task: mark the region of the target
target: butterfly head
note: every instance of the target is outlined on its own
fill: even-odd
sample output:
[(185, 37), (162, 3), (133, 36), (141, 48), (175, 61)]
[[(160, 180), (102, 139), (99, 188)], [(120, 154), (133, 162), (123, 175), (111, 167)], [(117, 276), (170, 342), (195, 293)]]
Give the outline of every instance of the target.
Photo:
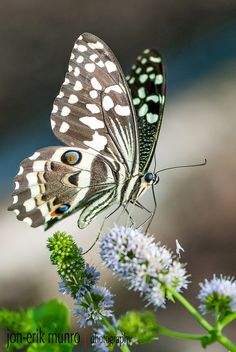
[(146, 182), (147, 183), (150, 185), (153, 185), (151, 184), (156, 185), (159, 181), (159, 176), (156, 174), (151, 172), (147, 172), (144, 177), (144, 179)]

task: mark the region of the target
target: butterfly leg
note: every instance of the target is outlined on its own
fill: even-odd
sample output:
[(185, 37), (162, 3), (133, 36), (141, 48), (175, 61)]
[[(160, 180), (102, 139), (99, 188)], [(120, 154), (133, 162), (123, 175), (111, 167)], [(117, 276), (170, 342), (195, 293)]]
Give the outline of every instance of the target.
[(138, 201), (135, 202), (135, 205), (144, 210), (148, 212), (149, 214), (148, 218), (140, 225), (139, 226), (138, 228), (142, 228), (147, 222), (148, 224), (145, 231), (146, 234), (150, 226), (156, 211), (157, 205), (156, 199), (154, 191), (154, 187), (152, 185), (152, 191), (154, 203), (154, 207), (153, 211), (151, 211), (144, 206)]
[(135, 224), (135, 223), (132, 217), (130, 212), (128, 210), (126, 205), (123, 205), (125, 211), (128, 215), (128, 219), (130, 219), (131, 225), (134, 226)]
[(111, 212), (111, 213), (106, 216), (105, 217), (103, 221), (98, 234), (95, 240), (91, 246), (84, 252), (81, 254), (83, 255), (87, 254), (96, 244), (100, 237), (100, 236), (102, 233), (105, 223), (109, 218), (111, 216), (119, 209), (121, 205), (119, 203), (119, 206), (115, 208), (115, 210)]

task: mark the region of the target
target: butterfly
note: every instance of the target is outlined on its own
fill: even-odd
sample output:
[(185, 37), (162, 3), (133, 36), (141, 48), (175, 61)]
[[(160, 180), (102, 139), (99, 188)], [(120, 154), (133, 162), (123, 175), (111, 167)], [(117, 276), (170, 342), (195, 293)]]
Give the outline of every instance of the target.
[(125, 77), (118, 61), (112, 51), (101, 39), (90, 33), (83, 33), (75, 42), (70, 58), (67, 72), (59, 93), (55, 99), (51, 115), (51, 125), (54, 135), (67, 146), (52, 146), (39, 149), (31, 156), (21, 162), (19, 171), (15, 178), (15, 189), (13, 193), (13, 204), (8, 208), (15, 212), (18, 218), (33, 227), (44, 225), (46, 230), (58, 221), (80, 210), (78, 221), (78, 227), (82, 229), (89, 225), (92, 220), (104, 210), (113, 205), (124, 206), (130, 203), (135, 204), (141, 194), (158, 181), (158, 177), (155, 173), (148, 171), (153, 158), (161, 126), (165, 99), (165, 71), (160, 54), (155, 50), (147, 49), (139, 56), (129, 75)]

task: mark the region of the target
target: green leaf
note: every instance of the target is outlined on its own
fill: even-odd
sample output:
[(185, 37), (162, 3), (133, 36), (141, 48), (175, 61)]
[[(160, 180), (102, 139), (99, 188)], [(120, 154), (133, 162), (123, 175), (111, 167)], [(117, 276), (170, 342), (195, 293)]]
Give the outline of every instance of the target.
[(158, 328), (156, 321), (155, 315), (151, 312), (147, 311), (141, 312), (134, 311), (130, 311), (120, 317), (118, 321), (118, 327), (122, 332), (127, 337), (135, 339), (138, 344), (142, 344), (148, 342), (150, 342), (157, 339), (156, 335)]
[(73, 345), (69, 344), (43, 344), (45, 345), (39, 344), (33, 344), (28, 347), (27, 352), (72, 352), (73, 348)]
[(69, 331), (70, 325), (70, 318), (68, 309), (62, 302), (57, 299), (55, 299), (43, 304), (33, 309), (33, 318), (38, 328), (41, 327), (44, 331), (55, 332), (62, 332)]
[(56, 333), (54, 334), (69, 332), (70, 330), (70, 320), (68, 308), (60, 301), (55, 299), (45, 303), (44, 303), (35, 308), (32, 308), (25, 311), (13, 312), (4, 309), (0, 311), (0, 325), (6, 328), (11, 333), (20, 334), (24, 337), (28, 334), (31, 336), (35, 333), (37, 337), (41, 332), (43, 336), (43, 342), (37, 343), (41, 340), (32, 341), (33, 337), (29, 337), (30, 345), (26, 340), (18, 338), (18, 341), (9, 344), (7, 351), (17, 351), (24, 347), (27, 347), (27, 352), (32, 352), (36, 351), (43, 352), (68, 352), (72, 351), (74, 343), (48, 343), (48, 333)]

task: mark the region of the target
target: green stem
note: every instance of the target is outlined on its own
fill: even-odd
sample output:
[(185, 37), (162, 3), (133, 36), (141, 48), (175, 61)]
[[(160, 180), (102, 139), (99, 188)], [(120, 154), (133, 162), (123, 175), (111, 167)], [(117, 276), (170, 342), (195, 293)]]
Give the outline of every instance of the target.
[(219, 306), (220, 305), (216, 304), (215, 309), (215, 327), (217, 331), (220, 331), (221, 329), (219, 322), (219, 316), (220, 318), (219, 311)]
[(183, 333), (168, 329), (164, 327), (160, 326), (158, 326), (158, 330), (157, 330), (159, 334), (163, 334), (163, 335), (177, 338), (182, 339), (199, 340), (200, 340), (205, 336), (201, 335), (197, 335), (185, 333)]
[(209, 332), (210, 332), (214, 329), (212, 325), (208, 323), (208, 321), (204, 319), (201, 315), (186, 299), (179, 293), (175, 291), (176, 290), (172, 288), (168, 288), (168, 290), (172, 295), (174, 297), (188, 310), (199, 323), (202, 326)]
[[(107, 327), (109, 331), (110, 331), (114, 334), (116, 335), (117, 332), (116, 327), (115, 329), (103, 315), (101, 321), (101, 322)], [(127, 345), (123, 345), (118, 347), (122, 350), (120, 351), (126, 352), (130, 352), (130, 350), (128, 346)]]
[(236, 313), (234, 313), (227, 315), (220, 323), (221, 329), (230, 323), (235, 319), (236, 319)]
[(226, 337), (220, 333), (217, 337), (217, 341), (225, 347), (226, 347), (228, 351), (232, 352), (236, 352), (236, 345), (233, 343)]
[[(215, 335), (216, 331), (211, 324), (209, 324), (193, 306), (179, 293), (174, 290), (175, 289), (169, 288), (168, 289), (168, 290), (172, 295), (174, 297), (190, 312), (199, 323), (202, 326), (208, 331), (211, 336)], [(218, 326), (217, 336), (214, 341), (217, 341), (231, 352), (236, 352), (236, 345), (232, 342), (220, 332), (219, 327), (220, 329), (220, 326)], [(226, 319), (227, 317), (225, 318), (221, 324), (221, 326), (221, 328), (224, 323), (225, 325), (229, 322), (236, 318), (236, 314), (233, 314), (230, 321), (230, 318)]]
[(126, 352), (130, 352), (130, 350), (128, 346), (126, 345), (122, 346), (120, 346), (121, 351)]

